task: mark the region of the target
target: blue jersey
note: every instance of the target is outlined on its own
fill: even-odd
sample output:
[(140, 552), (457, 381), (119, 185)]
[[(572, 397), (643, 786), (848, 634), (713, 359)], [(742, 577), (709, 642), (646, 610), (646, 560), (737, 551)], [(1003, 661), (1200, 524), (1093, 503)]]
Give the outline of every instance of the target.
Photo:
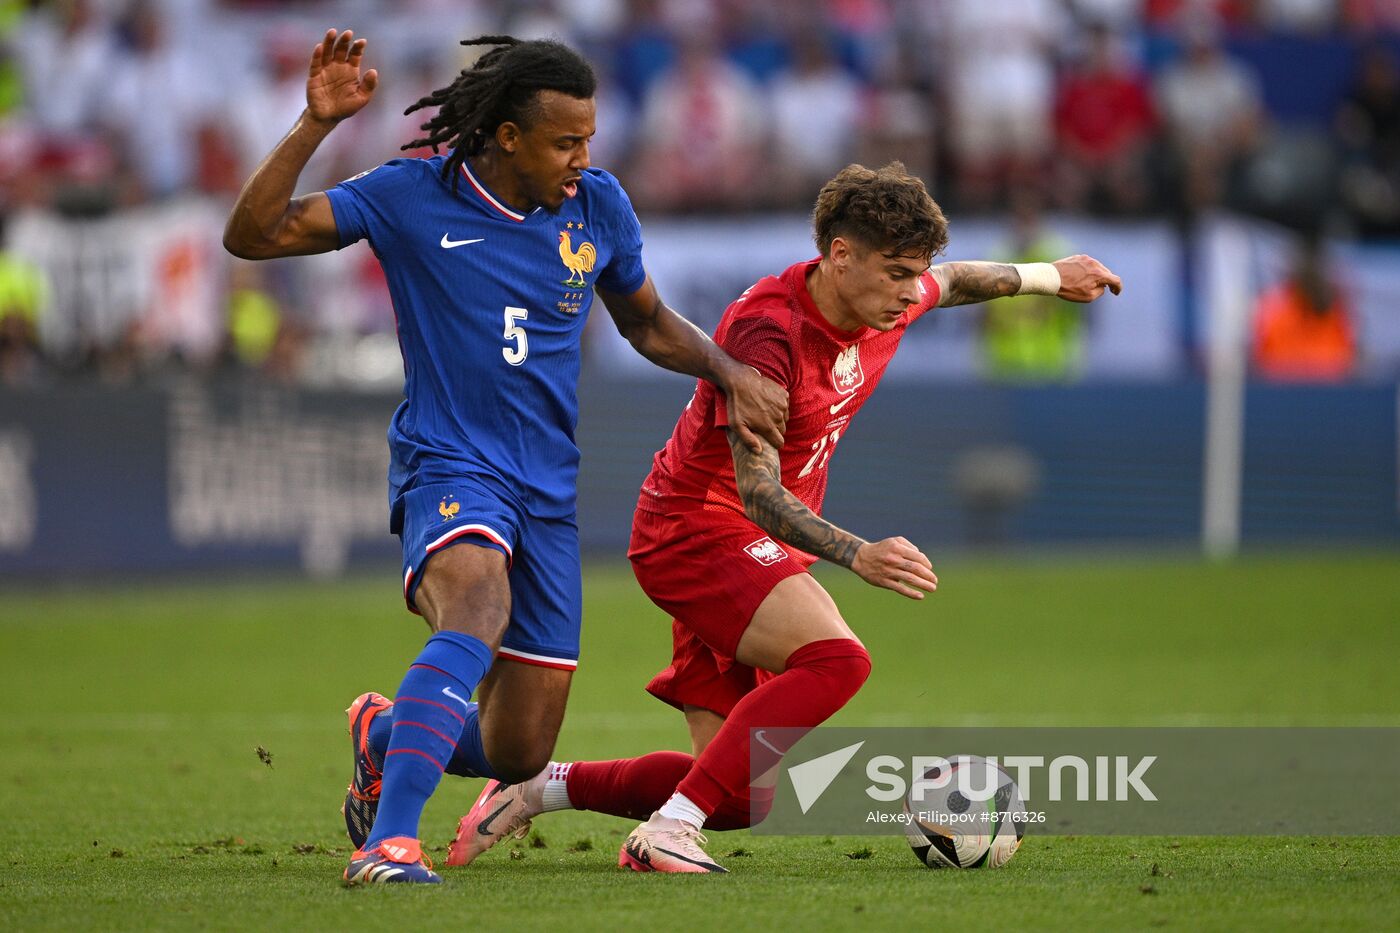
[(575, 198), (566, 200), (557, 214), (540, 209), (524, 215), (503, 204), (463, 166), (456, 195), (441, 173), (445, 157), (394, 160), (328, 190), (342, 247), (366, 237), (383, 267), (394, 306), (405, 371), (405, 397), (390, 426), (390, 499), (415, 486), (469, 474), (498, 486), (529, 513), (543, 518), (574, 514), (579, 453), (574, 440), (581, 337), (596, 285), (612, 293), (631, 294), (644, 284), (640, 227), (626, 194), (613, 176), (594, 168), (584, 172)]

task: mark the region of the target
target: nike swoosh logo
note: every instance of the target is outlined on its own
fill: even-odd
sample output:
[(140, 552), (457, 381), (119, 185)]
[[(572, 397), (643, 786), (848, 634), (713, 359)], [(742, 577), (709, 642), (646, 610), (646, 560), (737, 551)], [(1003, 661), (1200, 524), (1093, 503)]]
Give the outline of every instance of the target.
[(785, 755), (785, 753), (771, 744), (765, 737), (766, 730), (757, 730), (754, 734), (754, 740), (780, 756)]
[(445, 249), (449, 249), (464, 245), (482, 242), (485, 238), (480, 238), (460, 240), (450, 240), (448, 234), (445, 233), (440, 242), (441, 247)]
[(493, 813), (479, 823), (477, 828), (479, 835), (488, 836), (491, 834), (490, 825), (509, 805), (511, 801), (506, 801)]
[(854, 400), (856, 396), (854, 394), (844, 399), (840, 402), (832, 405), (829, 408), (829, 413), (834, 414), (836, 413), (842, 408), (849, 403)]
[[(671, 856), (679, 860), (698, 866), (705, 868), (708, 872), (728, 873), (727, 870), (714, 863), (704, 862), (691, 858), (679, 853), (657, 846), (657, 851)], [(649, 858), (645, 861), (650, 864)]]
[(441, 689), (443, 694), (461, 703), (465, 708), (469, 709), (470, 705), (467, 700), (465, 700), (453, 692), (450, 687)]

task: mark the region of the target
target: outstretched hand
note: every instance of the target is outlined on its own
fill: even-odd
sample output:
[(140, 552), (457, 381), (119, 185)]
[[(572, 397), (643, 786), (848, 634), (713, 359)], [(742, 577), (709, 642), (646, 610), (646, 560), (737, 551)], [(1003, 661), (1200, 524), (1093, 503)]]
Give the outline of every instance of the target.
[(857, 551), (851, 569), (870, 584), (892, 590), (910, 599), (922, 600), (925, 593), (936, 591), (938, 581), (928, 558), (906, 538), (898, 536), (875, 542), (865, 542)]
[(331, 28), (312, 53), (307, 84), (307, 111), (313, 119), (324, 122), (338, 122), (355, 114), (370, 101), (378, 84), (378, 71), (371, 69), (360, 75), (360, 63), (368, 41), (364, 39), (355, 40), (350, 30), (341, 33)]
[(1060, 274), (1062, 284), (1057, 297), (1070, 301), (1084, 303), (1091, 302), (1101, 297), (1106, 287), (1116, 296), (1122, 292), (1122, 280), (1097, 260), (1089, 256), (1081, 254), (1062, 259), (1053, 264)]

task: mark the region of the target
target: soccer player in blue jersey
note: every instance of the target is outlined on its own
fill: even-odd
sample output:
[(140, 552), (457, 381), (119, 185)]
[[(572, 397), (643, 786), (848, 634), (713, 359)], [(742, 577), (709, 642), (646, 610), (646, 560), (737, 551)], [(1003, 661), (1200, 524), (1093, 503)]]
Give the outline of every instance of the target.
[[(422, 857), (418, 828), (421, 811), (445, 771), (515, 782), (538, 774), (553, 750), (579, 648), (581, 590), (575, 506), (578, 451), (574, 441), (581, 334), (596, 287), (618, 327), (639, 353), (661, 366), (708, 380), (726, 393), (736, 429), (758, 451), (761, 437), (780, 446), (787, 408), (784, 390), (733, 359), (661, 301), (643, 266), (639, 223), (617, 179), (590, 166), (588, 151), (595, 124), (595, 77), (584, 59), (560, 43), (485, 36), (462, 44), (493, 46), (455, 81), (409, 109), (436, 108), (416, 145), (447, 146), (447, 155), (389, 162), (325, 191), (293, 199), (295, 181), (316, 147), (337, 125), (369, 103), (379, 80), (376, 70), (360, 71), (366, 40), (330, 29), (311, 56), (305, 113), (246, 183), (226, 225), (224, 246), (239, 258), (258, 259), (326, 252), (367, 238), (387, 273), (405, 367), (405, 398), (389, 426), (391, 529), (403, 542), (403, 597), (434, 633), (410, 667), (393, 702), (377, 694), (362, 695), (348, 710), (356, 763), (344, 813), (355, 849), (344, 877), (352, 883), (441, 881)], [(372, 754), (370, 728), (390, 728), (386, 755)]]

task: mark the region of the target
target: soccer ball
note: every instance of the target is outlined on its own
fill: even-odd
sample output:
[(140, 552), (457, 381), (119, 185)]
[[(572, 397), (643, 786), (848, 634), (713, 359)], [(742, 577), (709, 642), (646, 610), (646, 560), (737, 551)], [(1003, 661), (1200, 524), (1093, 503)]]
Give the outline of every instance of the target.
[(1017, 786), (1003, 768), (979, 756), (956, 756), (925, 770), (921, 781), (914, 782), (904, 804), (906, 835), (916, 857), (929, 868), (999, 868), (1006, 864), (1019, 848), (1024, 832), (1024, 804)]

